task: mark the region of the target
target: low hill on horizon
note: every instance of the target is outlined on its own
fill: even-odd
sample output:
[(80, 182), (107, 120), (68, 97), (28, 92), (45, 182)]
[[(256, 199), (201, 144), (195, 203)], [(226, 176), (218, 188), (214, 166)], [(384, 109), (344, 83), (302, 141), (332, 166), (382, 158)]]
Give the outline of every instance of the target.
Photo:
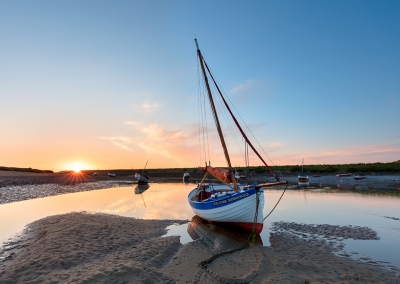
[[(356, 172), (381, 174), (386, 173), (400, 173), (400, 160), (386, 163), (364, 163), (342, 164), (311, 164), (303, 166), (303, 172), (310, 173), (354, 173)], [(169, 173), (182, 174), (185, 172), (194, 173), (198, 173), (201, 171), (196, 167), (191, 168), (186, 167), (184, 168), (153, 168), (145, 169), (145, 173), (150, 174), (164, 174)], [(142, 168), (138, 169), (121, 169), (87, 170), (83, 170), (81, 171), (87, 173), (102, 172), (117, 172), (124, 175), (133, 175), (137, 172), (143, 172)], [(297, 173), (301, 171), (302, 169), (301, 165), (286, 165), (282, 166), (269, 166), (275, 172)], [(43, 170), (31, 168), (8, 167), (0, 166), (0, 171), (13, 171), (39, 173), (55, 173), (51, 170)], [(236, 167), (237, 172), (244, 172), (248, 171), (261, 174), (269, 172), (265, 166), (257, 166), (255, 167)], [(64, 173), (73, 172), (71, 171), (61, 171), (57, 173)]]

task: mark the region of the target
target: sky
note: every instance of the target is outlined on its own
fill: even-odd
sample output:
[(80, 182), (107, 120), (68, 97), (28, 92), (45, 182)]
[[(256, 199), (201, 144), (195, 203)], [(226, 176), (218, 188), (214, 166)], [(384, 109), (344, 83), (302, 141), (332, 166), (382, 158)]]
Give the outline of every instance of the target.
[[(195, 167), (203, 165), (199, 134), (199, 69), (194, 37), (198, 39), (201, 52), (224, 92), (262, 148), (262, 153), (270, 165), (300, 165), (304, 158), (304, 164), (333, 164), (389, 162), (400, 160), (400, 1), (394, 1), (178, 1), (86, 1), (62, 0), (18, 1), (2, 0), (0, 6), (0, 166), (37, 168), (58, 171), (75, 169), (119, 169), (142, 168), (148, 161), (147, 168), (170, 168)], [(210, 132), (208, 144), (211, 165), (224, 166), (225, 161), (211, 118), (206, 124)], [(227, 142), (233, 165), (244, 166), (245, 161), (241, 152), (228, 137)], [(262, 165), (253, 154), (249, 156), (250, 165)], [(239, 146), (245, 143), (239, 138)]]

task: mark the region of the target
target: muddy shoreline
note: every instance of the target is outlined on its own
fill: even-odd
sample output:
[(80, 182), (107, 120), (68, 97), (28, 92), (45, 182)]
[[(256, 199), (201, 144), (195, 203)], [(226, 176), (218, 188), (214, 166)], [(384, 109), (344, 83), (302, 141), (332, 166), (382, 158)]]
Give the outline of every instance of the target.
[[(4, 171), (0, 171), (0, 204), (64, 194), (116, 187), (131, 186), (137, 182), (132, 175), (126, 176), (118, 176), (112, 179), (106, 175), (101, 175), (95, 176), (84, 173), (77, 174), (73, 173), (43, 174)], [(309, 183), (300, 185), (297, 181), (297, 175), (284, 176), (289, 183), (289, 189), (320, 188), (332, 188), (340, 190), (371, 190), (384, 191), (386, 190), (399, 192), (400, 186), (400, 175), (393, 175), (371, 176), (361, 180), (356, 180), (352, 177), (339, 177), (332, 175), (310, 176)], [(177, 174), (168, 174), (170, 175), (159, 177), (150, 177), (151, 182), (182, 182), (182, 177)], [(253, 176), (251, 180), (261, 183), (273, 180), (269, 177), (261, 175)], [(191, 177), (190, 182), (194, 183), (199, 180), (197, 177)], [(241, 179), (242, 184), (250, 181), (249, 180)]]

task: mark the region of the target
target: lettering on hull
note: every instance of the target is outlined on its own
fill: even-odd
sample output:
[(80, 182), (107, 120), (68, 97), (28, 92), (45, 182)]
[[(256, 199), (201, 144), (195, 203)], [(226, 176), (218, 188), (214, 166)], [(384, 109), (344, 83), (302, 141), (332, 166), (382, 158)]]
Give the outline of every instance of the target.
[(223, 204), (228, 203), (239, 200), (240, 199), (242, 199), (249, 196), (250, 194), (246, 192), (247, 193), (245, 193), (232, 197), (222, 200), (214, 202), (213, 205), (216, 206)]

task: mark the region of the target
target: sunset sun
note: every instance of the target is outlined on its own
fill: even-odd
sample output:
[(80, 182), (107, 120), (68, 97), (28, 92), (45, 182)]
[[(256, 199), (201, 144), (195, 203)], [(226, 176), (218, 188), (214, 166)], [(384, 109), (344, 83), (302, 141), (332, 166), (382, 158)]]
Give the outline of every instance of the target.
[(70, 171), (74, 173), (82, 173), (82, 171), (87, 170), (92, 168), (92, 166), (83, 161), (74, 161), (72, 162), (68, 162), (64, 164), (64, 168), (66, 171)]
[(82, 166), (79, 164), (75, 164), (73, 168), (73, 170), (75, 173), (79, 173), (82, 169)]

